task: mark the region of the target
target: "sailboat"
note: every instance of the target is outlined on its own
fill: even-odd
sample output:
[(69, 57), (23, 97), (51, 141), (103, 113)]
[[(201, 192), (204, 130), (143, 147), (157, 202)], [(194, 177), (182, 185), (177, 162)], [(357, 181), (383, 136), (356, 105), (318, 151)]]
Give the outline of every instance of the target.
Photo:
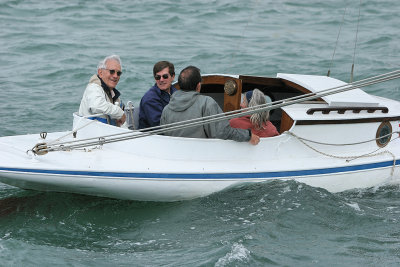
[[(231, 75), (215, 74), (203, 75), (202, 94), (213, 97), (226, 113), (141, 131), (109, 125), (75, 114), (71, 131), (0, 137), (0, 182), (25, 189), (75, 193), (123, 199), (149, 201), (180, 201), (205, 196), (239, 184), (280, 180), (293, 180), (313, 186), (336, 192), (357, 188), (365, 188), (399, 182), (400, 135), (400, 102), (366, 93), (361, 88), (376, 83), (399, 78), (400, 70), (350, 83), (324, 76), (277, 73), (275, 78), (244, 75)], [(233, 118), (265, 110), (271, 111), (270, 119), (280, 132), (278, 136), (263, 138), (257, 146), (226, 140), (189, 138), (164, 136), (162, 132), (172, 129)], [(252, 109), (240, 110), (241, 94), (257, 88), (271, 99), (269, 103)]]

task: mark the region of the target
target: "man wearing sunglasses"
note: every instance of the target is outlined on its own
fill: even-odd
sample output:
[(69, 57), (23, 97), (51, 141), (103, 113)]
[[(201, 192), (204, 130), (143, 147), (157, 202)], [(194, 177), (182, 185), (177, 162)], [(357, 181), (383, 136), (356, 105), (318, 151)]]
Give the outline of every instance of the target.
[(122, 105), (120, 98), (120, 93), (116, 88), (122, 73), (121, 61), (118, 55), (112, 55), (107, 57), (98, 64), (97, 75), (95, 74), (91, 77), (89, 83), (86, 88), (81, 101), (80, 107), (78, 112), (80, 116), (93, 116), (88, 118), (96, 120), (112, 125), (120, 126), (125, 122), (126, 116), (121, 107)]
[(171, 95), (177, 90), (172, 85), (175, 75), (174, 65), (167, 61), (160, 61), (155, 64), (153, 68), (153, 73), (155, 81), (154, 86), (149, 89), (142, 98), (140, 103), (139, 120), (139, 129), (142, 129), (150, 127), (159, 126), (161, 114), (164, 108), (169, 102)]

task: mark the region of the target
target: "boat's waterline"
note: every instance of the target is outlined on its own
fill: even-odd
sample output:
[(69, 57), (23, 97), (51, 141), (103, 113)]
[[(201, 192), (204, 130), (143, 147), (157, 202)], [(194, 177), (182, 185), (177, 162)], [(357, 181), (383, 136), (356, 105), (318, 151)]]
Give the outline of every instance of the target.
[[(39, 169), (10, 168), (0, 167), (0, 181), (17, 187), (46, 191), (52, 191), (69, 192), (124, 199), (151, 201), (174, 201), (190, 199), (205, 196), (232, 186), (244, 183), (264, 182), (264, 181), (293, 179), (314, 186), (318, 186), (333, 192), (337, 192), (359, 187), (370, 187), (391, 182), (394, 161), (385, 161), (376, 163), (362, 164), (342, 167), (287, 171), (261, 172), (249, 173), (137, 173), (113, 172), (81, 171), (74, 171)], [(396, 169), (400, 163), (396, 162)]]

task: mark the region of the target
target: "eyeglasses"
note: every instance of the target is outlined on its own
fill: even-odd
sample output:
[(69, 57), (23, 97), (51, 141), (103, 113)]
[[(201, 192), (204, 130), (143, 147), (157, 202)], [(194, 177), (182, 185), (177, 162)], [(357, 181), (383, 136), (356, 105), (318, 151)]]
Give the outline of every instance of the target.
[(122, 71), (117, 71), (113, 69), (105, 69), (108, 70), (111, 75), (115, 75), (113, 74), (117, 73), (117, 76), (121, 76), (122, 75)]
[(164, 74), (161, 76), (162, 75), (156, 75), (154, 76), (155, 80), (160, 80), (162, 76), (163, 80), (164, 79), (168, 79), (169, 78), (169, 74)]

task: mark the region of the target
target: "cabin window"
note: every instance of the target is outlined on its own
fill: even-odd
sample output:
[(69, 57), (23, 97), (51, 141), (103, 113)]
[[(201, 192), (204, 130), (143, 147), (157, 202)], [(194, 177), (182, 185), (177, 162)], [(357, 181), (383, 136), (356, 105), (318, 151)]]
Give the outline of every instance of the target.
[(376, 135), (376, 142), (379, 147), (384, 147), (388, 144), (391, 139), (392, 129), (390, 122), (385, 121), (387, 122), (382, 122), (378, 128)]

